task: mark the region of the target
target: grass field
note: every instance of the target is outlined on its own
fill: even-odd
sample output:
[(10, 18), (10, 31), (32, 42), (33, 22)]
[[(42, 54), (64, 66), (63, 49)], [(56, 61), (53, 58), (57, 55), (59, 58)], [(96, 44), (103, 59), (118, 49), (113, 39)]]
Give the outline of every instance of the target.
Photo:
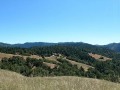
[(65, 59), (73, 65), (77, 65), (78, 69), (79, 68), (83, 67), (85, 71), (88, 71), (89, 68), (93, 68), (93, 67), (85, 64), (74, 61), (67, 59)]
[[(113, 59), (111, 58), (110, 58), (97, 54), (95, 54), (89, 53), (89, 55), (97, 60), (102, 61), (108, 61)], [(101, 58), (102, 58), (102, 59), (101, 60)]]
[(37, 55), (25, 56), (21, 55), (17, 55), (4, 53), (0, 53), (0, 59), (5, 58), (10, 58), (14, 56), (24, 57), (23, 58), (25, 59), (29, 57), (30, 58), (42, 59), (43, 58)]
[(0, 70), (0, 90), (120, 90), (120, 84), (110, 82), (102, 80), (92, 79), (85, 78), (79, 77), (69, 77), (71, 76), (65, 77), (34, 77), (36, 78), (25, 77), (14, 72), (7, 71), (3, 70)]

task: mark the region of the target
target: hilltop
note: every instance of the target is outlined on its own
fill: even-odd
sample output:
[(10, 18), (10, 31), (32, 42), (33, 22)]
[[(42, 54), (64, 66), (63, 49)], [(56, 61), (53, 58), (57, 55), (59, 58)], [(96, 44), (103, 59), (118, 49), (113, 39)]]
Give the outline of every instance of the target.
[(104, 45), (104, 47), (105, 47), (115, 51), (120, 52), (120, 43), (110, 43), (112, 44)]

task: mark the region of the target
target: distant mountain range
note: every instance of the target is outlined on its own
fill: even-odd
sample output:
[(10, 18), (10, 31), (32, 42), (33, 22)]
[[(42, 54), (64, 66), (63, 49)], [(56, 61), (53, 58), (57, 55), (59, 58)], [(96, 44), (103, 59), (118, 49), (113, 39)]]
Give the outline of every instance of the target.
[(38, 47), (46, 46), (50, 46), (58, 44), (56, 43), (52, 43), (38, 42), (30, 42), (32, 43), (26, 42), (28, 43), (20, 44), (10, 44), (4, 43), (0, 43), (0, 46), (5, 47), (15, 47), (28, 48), (35, 47), (40, 46)]
[[(61, 43), (47, 43), (47, 42), (28, 42), (23, 44), (7, 44), (7, 43), (2, 43), (1, 41), (0, 46), (2, 46), (2, 47), (21, 47), (21, 48), (31, 48), (31, 47), (43, 47), (43, 46), (66, 45), (66, 46), (81, 46), (82, 45), (83, 46), (83, 44), (85, 45), (88, 45), (87, 43), (83, 43), (83, 42), (61, 42)], [(120, 43), (112, 43), (107, 45), (91, 45), (91, 46), (99, 46), (99, 47), (104, 47), (118, 52), (120, 52)], [(89, 45), (90, 45), (90, 44)]]
[(104, 47), (105, 47), (112, 50), (119, 52), (120, 52), (120, 43), (110, 43), (112, 44), (104, 45)]
[(59, 45), (72, 46), (81, 46), (79, 45), (83, 44), (81, 45), (86, 44), (88, 43), (78, 42), (66, 42), (54, 43), (40, 42), (29, 42), (21, 44), (12, 44), (2, 43), (1, 41), (0, 46), (5, 47), (17, 47), (26, 48), (37, 47), (50, 46)]

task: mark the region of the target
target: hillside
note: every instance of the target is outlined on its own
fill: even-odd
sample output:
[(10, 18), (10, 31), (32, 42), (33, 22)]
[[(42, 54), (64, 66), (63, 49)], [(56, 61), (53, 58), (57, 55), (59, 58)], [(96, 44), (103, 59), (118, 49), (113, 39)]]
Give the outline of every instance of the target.
[(110, 43), (112, 44), (104, 45), (104, 47), (105, 47), (115, 51), (120, 52), (120, 43)]
[[(0, 52), (6, 53), (10, 53), (14, 54), (18, 52), (23, 54), (23, 53), (28, 55), (31, 54), (38, 54), (41, 52), (36, 50), (36, 49), (41, 50), (41, 48), (44, 49), (49, 49), (48, 52), (50, 49), (53, 50), (53, 48), (56, 48), (56, 46), (72, 47), (76, 48), (82, 51), (83, 52), (92, 53), (99, 54), (105, 56), (109, 58), (111, 58), (115, 57), (115, 60), (117, 56), (117, 59), (120, 59), (120, 54), (119, 56), (117, 52), (119, 52), (120, 50), (120, 44), (118, 43), (113, 43), (106, 45), (92, 45), (87, 43), (79, 42), (67, 42), (55, 43), (39, 42), (26, 42), (28, 43), (18, 44), (14, 44), (0, 43), (0, 48)], [(11, 49), (12, 47), (13, 51), (11, 52), (9, 51), (11, 51), (10, 47)], [(15, 51), (14, 51), (13, 47), (14, 48), (16, 48)], [(21, 52), (21, 49), (25, 50)], [(3, 51), (1, 48), (4, 48)], [(55, 52), (57, 51), (53, 51), (51, 52)], [(32, 53), (31, 51), (32, 49)], [(8, 51), (5, 51), (6, 50)]]
[[(43, 63), (51, 68), (52, 68), (52, 69), (55, 68), (57, 66), (58, 66), (57, 63), (61, 63), (57, 59), (61, 58), (61, 57), (65, 58), (64, 60), (65, 60), (71, 63), (71, 64), (76, 65), (78, 66), (78, 68), (83, 67), (84, 70), (87, 71), (91, 67), (90, 65), (87, 65), (79, 62), (77, 62), (73, 60), (66, 59), (66, 57), (62, 56), (61, 54), (60, 56), (55, 56), (55, 55), (49, 56), (49, 57), (44, 57), (45, 60), (44, 61)], [(25, 55), (15, 55), (15, 54), (0, 53), (0, 60), (2, 60), (3, 58), (8, 58), (8, 59), (13, 57), (22, 57), (25, 61), (27, 58), (40, 59), (42, 60), (43, 58), (41, 56), (38, 56), (38, 55), (30, 55), (30, 56), (25, 56)], [(61, 57), (60, 57), (61, 56)], [(56, 64), (55, 64), (56, 63)]]
[(41, 59), (43, 58), (37, 55), (29, 55), (31, 56), (20, 55), (10, 54), (4, 53), (0, 53), (0, 60), (4, 58), (13, 58), (11, 57), (16, 56), (23, 57), (24, 59), (28, 58), (32, 58)]
[(108, 61), (113, 59), (111, 58), (110, 58), (97, 54), (89, 53), (89, 55), (97, 60), (102, 61)]
[[(61, 43), (61, 45), (50, 46), (40, 47), (25, 48), (11, 47), (0, 47), (0, 57), (9, 57), (1, 59), (0, 64), (0, 68), (3, 69), (13, 71), (29, 77), (44, 76), (42, 77), (49, 76), (79, 76), (92, 78), (103, 79), (114, 82), (120, 82), (120, 58), (120, 54), (114, 51), (101, 47), (94, 46), (89, 44), (81, 43)], [(92, 55), (89, 54), (91, 53)]]
[(37, 77), (33, 78), (25, 77), (14, 72), (7, 71), (3, 70), (0, 70), (0, 90), (119, 90), (120, 86), (120, 84), (110, 82), (102, 80), (92, 79), (85, 78), (79, 77)]

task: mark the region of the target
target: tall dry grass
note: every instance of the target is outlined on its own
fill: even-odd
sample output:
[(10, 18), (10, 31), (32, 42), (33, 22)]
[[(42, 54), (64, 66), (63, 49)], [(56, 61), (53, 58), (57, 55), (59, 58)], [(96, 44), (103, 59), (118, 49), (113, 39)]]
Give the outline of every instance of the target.
[(33, 78), (25, 77), (14, 72), (7, 71), (3, 70), (0, 70), (0, 90), (120, 90), (120, 84), (110, 82), (102, 80), (91, 79), (87, 78), (73, 77), (37, 77)]

